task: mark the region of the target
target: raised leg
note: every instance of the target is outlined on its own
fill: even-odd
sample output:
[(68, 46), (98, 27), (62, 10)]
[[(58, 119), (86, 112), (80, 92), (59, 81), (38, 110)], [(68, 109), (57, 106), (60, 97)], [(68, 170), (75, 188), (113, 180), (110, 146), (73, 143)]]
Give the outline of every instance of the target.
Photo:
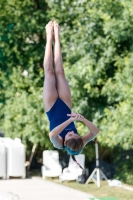
[(56, 87), (56, 83), (54, 70), (53, 65), (52, 45), (53, 33), (53, 23), (50, 21), (46, 26), (46, 31), (47, 39), (45, 51), (44, 61), (43, 65), (44, 65), (45, 76), (43, 92), (44, 105), (45, 109), (46, 112), (50, 110), (53, 105), (58, 97), (58, 95)]
[(55, 39), (54, 50), (54, 62), (55, 72), (57, 88), (58, 94), (60, 99), (61, 99), (67, 104), (70, 109), (71, 109), (72, 104), (71, 97), (70, 89), (67, 81), (65, 77), (64, 69), (63, 68), (62, 57), (60, 43), (60, 38), (59, 34), (60, 30), (59, 26), (54, 20), (54, 35)]

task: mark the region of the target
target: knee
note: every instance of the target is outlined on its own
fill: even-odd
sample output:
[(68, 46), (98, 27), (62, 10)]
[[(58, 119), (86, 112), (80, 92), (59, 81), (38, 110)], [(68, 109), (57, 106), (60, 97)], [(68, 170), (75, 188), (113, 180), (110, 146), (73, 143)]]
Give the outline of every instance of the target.
[(54, 69), (45, 68), (45, 75), (51, 76), (55, 75), (54, 70)]
[(64, 69), (58, 69), (60, 70), (56, 70), (55, 72), (57, 76), (65, 76)]

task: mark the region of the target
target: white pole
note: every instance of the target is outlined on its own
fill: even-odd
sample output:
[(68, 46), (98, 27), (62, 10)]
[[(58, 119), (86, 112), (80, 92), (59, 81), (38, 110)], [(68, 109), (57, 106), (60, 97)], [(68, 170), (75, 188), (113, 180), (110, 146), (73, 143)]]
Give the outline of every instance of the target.
[(98, 148), (98, 144), (99, 143), (95, 142), (96, 154), (96, 167), (99, 167), (99, 159)]
[[(102, 171), (99, 166), (99, 158), (98, 147), (98, 143), (99, 142), (95, 141), (95, 145), (96, 157), (96, 168), (95, 168), (86, 182), (86, 184), (90, 182), (91, 179), (96, 183), (99, 188), (100, 186), (100, 173), (104, 179), (108, 182), (108, 180), (104, 173)], [(96, 172), (96, 179), (94, 176)]]

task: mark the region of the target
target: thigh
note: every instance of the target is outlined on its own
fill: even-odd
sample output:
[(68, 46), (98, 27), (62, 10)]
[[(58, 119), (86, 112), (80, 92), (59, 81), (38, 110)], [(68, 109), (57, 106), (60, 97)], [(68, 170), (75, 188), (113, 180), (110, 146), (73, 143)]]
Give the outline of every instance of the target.
[(67, 81), (65, 77), (65, 75), (64, 71), (59, 71), (61, 72), (56, 73), (56, 75), (57, 89), (59, 98), (63, 100), (70, 109), (71, 109), (72, 105), (72, 101), (71, 96), (70, 88)]
[(50, 74), (45, 74), (45, 77), (43, 91), (43, 97), (45, 110), (46, 112), (49, 111), (54, 104), (58, 97), (57, 89), (56, 86), (56, 82), (54, 72), (52, 75), (52, 73)]

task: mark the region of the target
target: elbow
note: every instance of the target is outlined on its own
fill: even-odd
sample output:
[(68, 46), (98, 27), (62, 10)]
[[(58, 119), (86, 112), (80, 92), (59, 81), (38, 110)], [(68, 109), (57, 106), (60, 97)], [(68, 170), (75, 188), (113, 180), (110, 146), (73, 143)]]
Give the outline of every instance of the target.
[(53, 135), (53, 132), (51, 131), (49, 134), (50, 139)]
[(99, 132), (99, 129), (96, 127), (93, 133), (94, 135), (95, 133), (95, 137)]

